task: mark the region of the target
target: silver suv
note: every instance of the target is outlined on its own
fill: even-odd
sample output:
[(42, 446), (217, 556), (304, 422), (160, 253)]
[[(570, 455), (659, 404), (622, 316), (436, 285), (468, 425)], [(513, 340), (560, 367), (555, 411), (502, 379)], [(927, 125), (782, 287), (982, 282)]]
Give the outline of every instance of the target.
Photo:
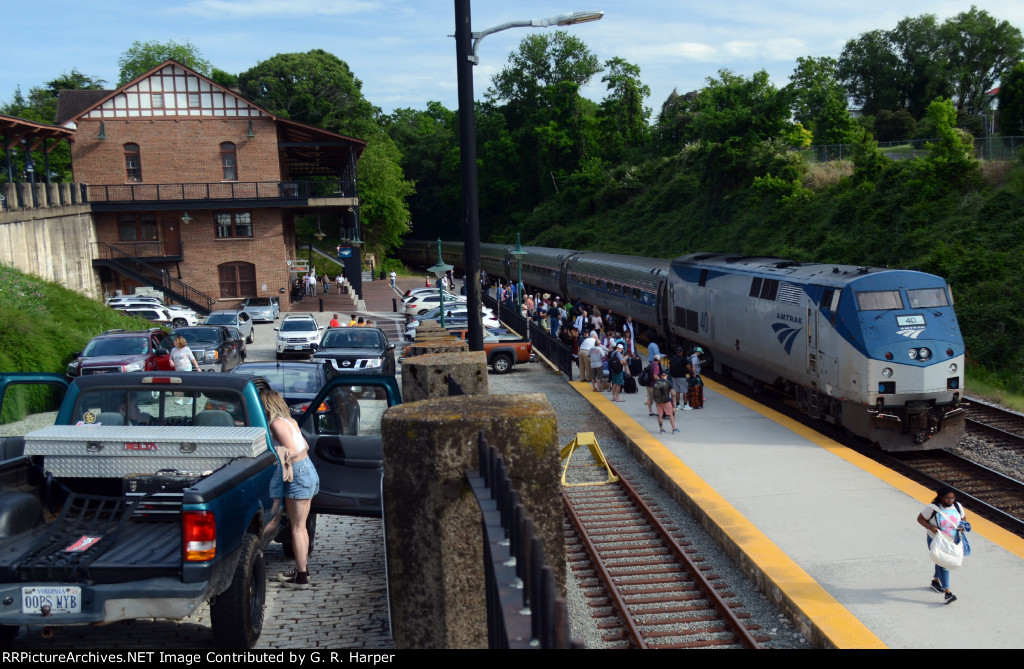
[(290, 354), (295, 354), (311, 356), (319, 347), (322, 335), (325, 328), (318, 325), (313, 316), (306, 314), (287, 314), (281, 322), (280, 326), (273, 328), (277, 331), (276, 346), (276, 358), (280, 360)]

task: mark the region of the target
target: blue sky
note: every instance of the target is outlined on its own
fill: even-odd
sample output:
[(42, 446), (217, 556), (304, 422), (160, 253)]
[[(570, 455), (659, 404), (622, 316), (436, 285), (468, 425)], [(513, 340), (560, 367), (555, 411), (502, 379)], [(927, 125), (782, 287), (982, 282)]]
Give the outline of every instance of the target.
[[(0, 101), (8, 102), (18, 84), (24, 92), (72, 68), (115, 84), (118, 77), (117, 59), (135, 41), (191, 41), (214, 66), (238, 74), (275, 54), (322, 48), (345, 60), (362, 83), (365, 97), (387, 112), (400, 107), (424, 108), (429, 100), (438, 100), (451, 109), (457, 108), (453, 1), (368, 0), (181, 0), (177, 2), (102, 0), (50, 0), (44, 4), (6, 12), (4, 19), (4, 67), (0, 69)], [(682, 93), (699, 88), (722, 67), (746, 76), (764, 68), (778, 86), (786, 84), (799, 56), (838, 56), (847, 40), (873, 29), (891, 29), (903, 17), (932, 13), (942, 20), (969, 9), (972, 3), (937, 0), (795, 2), (790, 0), (697, 2), (673, 2), (666, 0), (586, 0), (522, 1), (473, 0), (472, 29), (481, 30), (510, 21), (545, 17), (561, 12), (594, 9), (604, 10), (604, 20), (567, 28), (586, 42), (601, 61), (618, 56), (640, 66), (642, 79), (653, 91), (647, 103), (656, 113), (673, 88)], [(516, 28), (488, 36), (480, 44), (480, 63), (475, 69), (474, 91), (478, 100), (529, 29)], [(977, 0), (972, 4), (1024, 30), (1024, 2)], [(606, 92), (598, 77), (583, 91), (586, 96), (599, 101)]]

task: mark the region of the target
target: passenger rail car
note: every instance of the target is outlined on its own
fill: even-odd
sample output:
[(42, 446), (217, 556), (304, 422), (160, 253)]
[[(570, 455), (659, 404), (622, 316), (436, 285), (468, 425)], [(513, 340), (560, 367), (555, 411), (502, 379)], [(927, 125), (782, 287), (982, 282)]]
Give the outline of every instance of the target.
[[(942, 448), (956, 443), (964, 429), (965, 411), (960, 405), (964, 390), (964, 346), (948, 285), (939, 277), (913, 271), (793, 262), (780, 259), (693, 253), (673, 261), (526, 246), (520, 258), (525, 285), (592, 304), (647, 325), (669, 339), (703, 347), (715, 371), (754, 385), (772, 385), (790, 391), (809, 414), (841, 425), (891, 451)], [(490, 275), (514, 283), (518, 265), (510, 245), (481, 244), (481, 267)], [(403, 252), (436, 263), (436, 244), (425, 249), (410, 241)], [(463, 261), (461, 243), (442, 244), (445, 261), (453, 265)]]

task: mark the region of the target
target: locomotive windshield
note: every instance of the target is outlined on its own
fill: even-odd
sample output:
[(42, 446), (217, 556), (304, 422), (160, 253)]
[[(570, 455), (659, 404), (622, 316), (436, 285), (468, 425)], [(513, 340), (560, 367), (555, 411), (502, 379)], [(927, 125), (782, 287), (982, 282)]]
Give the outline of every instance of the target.
[(892, 290), (890, 291), (880, 291), (860, 292), (856, 293), (859, 308), (863, 311), (886, 310), (894, 310), (904, 308), (901, 296), (899, 290)]
[(926, 289), (908, 289), (907, 292), (911, 308), (929, 308), (946, 307), (950, 306), (947, 293), (945, 288), (928, 288)]

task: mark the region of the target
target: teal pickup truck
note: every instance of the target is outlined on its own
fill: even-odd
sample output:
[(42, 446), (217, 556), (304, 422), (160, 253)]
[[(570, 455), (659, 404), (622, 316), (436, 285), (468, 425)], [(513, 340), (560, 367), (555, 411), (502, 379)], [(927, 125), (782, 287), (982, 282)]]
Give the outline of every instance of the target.
[[(209, 601), (214, 641), (223, 648), (251, 648), (261, 635), (266, 588), (263, 551), (274, 539), (290, 541), (284, 509), (281, 469), (257, 394), (263, 380), (229, 374), (150, 372), (87, 375), (69, 382), (62, 374), (0, 373), (0, 404), (23, 384), (48, 384), (65, 393), (53, 425), (22, 436), (0, 437), (0, 642), (14, 638), (21, 625), (51, 627), (100, 624), (135, 618), (181, 619)], [(329, 381), (298, 420), (321, 480), (321, 491), (314, 500), (309, 526), (312, 550), (317, 513), (373, 515), (381, 514), (382, 453), (379, 432), (380, 418), (386, 408), (402, 402), (394, 377), (347, 375)]]

